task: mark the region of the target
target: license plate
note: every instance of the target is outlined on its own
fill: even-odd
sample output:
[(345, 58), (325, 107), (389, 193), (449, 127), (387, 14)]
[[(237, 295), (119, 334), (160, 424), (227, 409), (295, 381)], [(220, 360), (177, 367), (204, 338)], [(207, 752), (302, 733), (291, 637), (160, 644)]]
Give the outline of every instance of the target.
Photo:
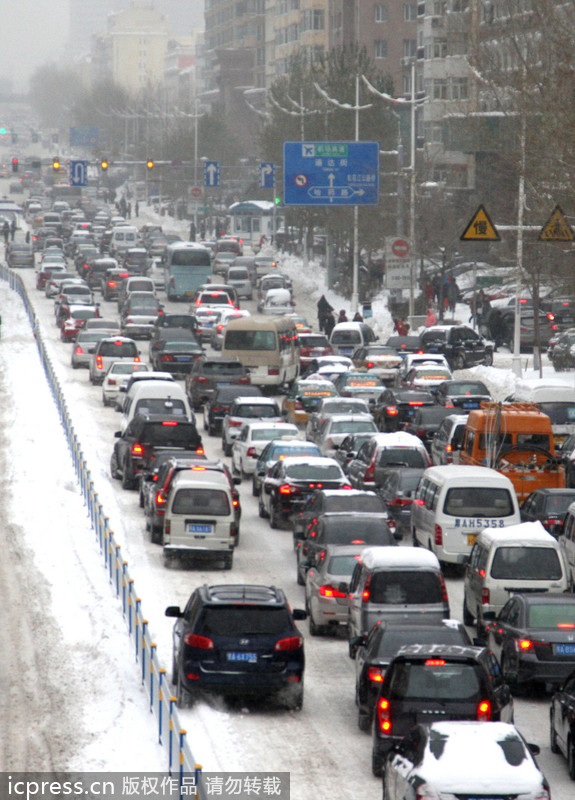
[(475, 409), (479, 407), (479, 403), (477, 402), (464, 402), (462, 405), (463, 408)]
[(176, 356), (176, 362), (182, 362), (186, 363), (191, 361), (191, 356)]
[(467, 534), (467, 545), (471, 547), (475, 542), (477, 538), (477, 534)]
[(229, 381), (219, 381), (217, 382), (218, 386), (227, 386), (231, 385)]
[(575, 655), (575, 644), (557, 644), (554, 646), (555, 654), (558, 655), (568, 655), (570, 656)]
[(257, 653), (243, 652), (227, 652), (227, 661), (238, 662), (257, 663)]
[(199, 534), (211, 534), (213, 531), (213, 526), (209, 524), (205, 524), (189, 523), (187, 527), (188, 533)]

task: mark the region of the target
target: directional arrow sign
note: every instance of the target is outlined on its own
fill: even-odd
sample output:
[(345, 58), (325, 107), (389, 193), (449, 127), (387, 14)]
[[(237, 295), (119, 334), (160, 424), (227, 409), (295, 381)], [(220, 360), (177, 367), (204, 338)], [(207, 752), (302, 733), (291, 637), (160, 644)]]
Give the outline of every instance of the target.
[(216, 161), (207, 161), (204, 165), (204, 185), (207, 187), (218, 187), (220, 183), (220, 163)]
[(284, 142), (284, 205), (342, 205), (377, 204), (379, 191), (379, 144), (375, 142), (298, 142)]
[(87, 185), (87, 178), (88, 162), (85, 160), (75, 160), (70, 162), (70, 184), (73, 186), (78, 186), (82, 187)]
[(259, 168), (259, 179), (260, 188), (273, 188), (275, 180), (275, 166), (273, 162), (261, 162)]

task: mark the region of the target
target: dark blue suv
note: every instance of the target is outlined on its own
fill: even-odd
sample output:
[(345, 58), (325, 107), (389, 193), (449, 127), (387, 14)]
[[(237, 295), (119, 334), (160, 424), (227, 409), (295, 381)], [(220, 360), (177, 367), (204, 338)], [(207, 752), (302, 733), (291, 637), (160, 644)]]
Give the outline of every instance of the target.
[(173, 682), (177, 689), (178, 706), (189, 706), (203, 693), (237, 696), (274, 697), (289, 708), (299, 710), (303, 705), (304, 640), (294, 621), (306, 618), (306, 612), (299, 609), (291, 610), (284, 592), (276, 587), (244, 584), (203, 586), (194, 591), (183, 611), (177, 606), (167, 607), (165, 615), (176, 619), (173, 631)]

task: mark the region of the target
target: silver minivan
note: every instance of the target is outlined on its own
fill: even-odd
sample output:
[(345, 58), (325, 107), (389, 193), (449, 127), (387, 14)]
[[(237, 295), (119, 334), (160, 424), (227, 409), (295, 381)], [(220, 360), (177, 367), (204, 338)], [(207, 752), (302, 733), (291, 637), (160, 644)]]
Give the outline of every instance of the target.
[(253, 300), (253, 288), (248, 269), (242, 266), (230, 266), (227, 272), (226, 279), (226, 283), (235, 289), (239, 298), (245, 298), (249, 300)]
[(381, 620), (397, 623), (414, 621), (423, 622), (437, 622), (450, 617), (448, 597), (439, 561), (433, 553), (421, 548), (397, 547), (369, 547), (363, 550), (353, 573), (349, 586), (349, 637), (366, 636), (375, 623)]

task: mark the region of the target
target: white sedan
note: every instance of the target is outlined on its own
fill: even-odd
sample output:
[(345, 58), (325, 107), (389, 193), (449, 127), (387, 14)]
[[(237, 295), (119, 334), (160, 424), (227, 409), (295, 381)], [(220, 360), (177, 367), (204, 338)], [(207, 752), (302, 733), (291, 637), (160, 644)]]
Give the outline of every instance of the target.
[(234, 441), (232, 448), (232, 472), (242, 477), (252, 475), (255, 471), (258, 458), (269, 441), (283, 438), (290, 439), (301, 438), (301, 434), (297, 425), (284, 422), (265, 422), (259, 421), (244, 424), (238, 437)]

